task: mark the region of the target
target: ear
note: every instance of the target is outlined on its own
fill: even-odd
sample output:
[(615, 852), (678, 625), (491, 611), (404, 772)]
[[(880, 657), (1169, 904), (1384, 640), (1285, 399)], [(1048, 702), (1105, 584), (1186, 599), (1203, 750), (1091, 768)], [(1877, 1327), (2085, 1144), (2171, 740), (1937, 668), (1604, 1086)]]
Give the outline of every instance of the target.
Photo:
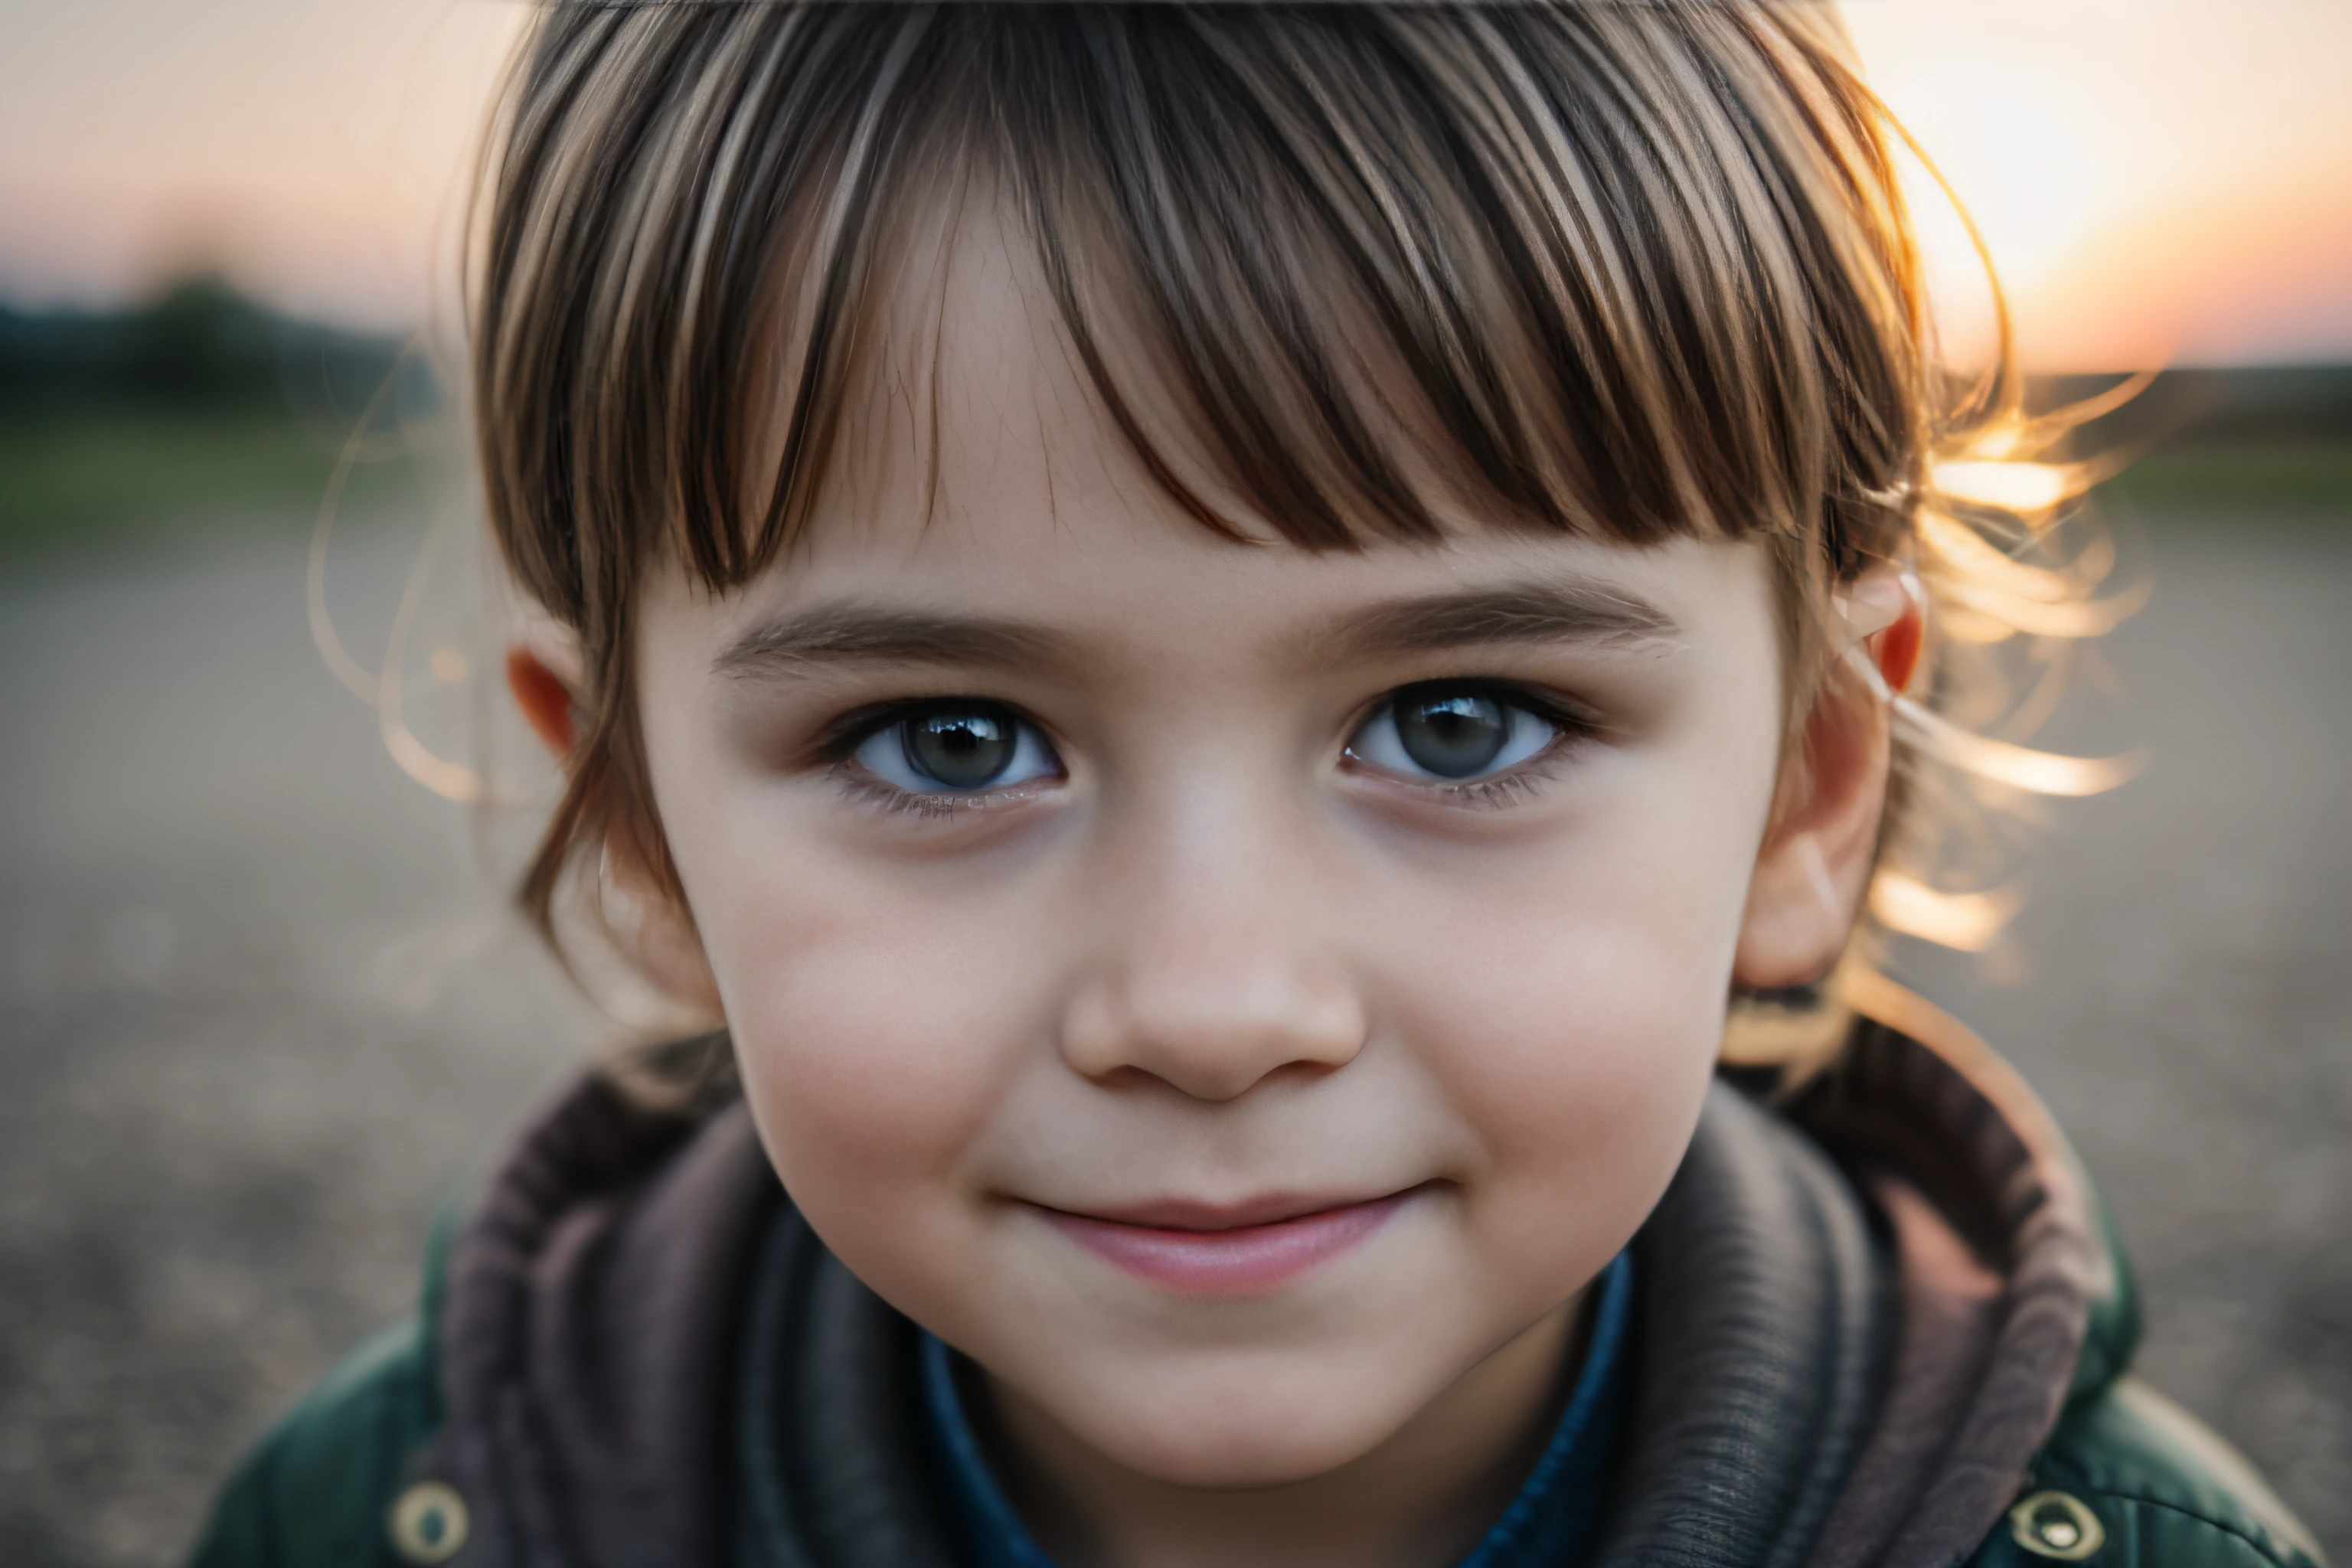
[[(659, 828), (616, 822), (607, 827), (594, 889), (606, 931), (629, 964), (667, 997), (696, 1012), (715, 1026), (722, 1018), (717, 986), (688, 910), (664, 858), (642, 840)], [(577, 742), (583, 668), (576, 644), (559, 628), (541, 624), (507, 649), (506, 670), (509, 689), (527, 721), (561, 766), (571, 762)]]
[(552, 637), (541, 637), (511, 645), (506, 654), (506, 674), (510, 691), (530, 726), (560, 763), (569, 757), (577, 740), (576, 698), (581, 683), (576, 650), (559, 647)]
[(1804, 727), (1800, 747), (1785, 766), (1779, 797), (1756, 865), (1734, 963), (1734, 981), (1751, 989), (1768, 990), (1815, 984), (1830, 972), (1846, 949), (1875, 861), (1892, 753), (1892, 695), (1909, 680), (1921, 642), (1920, 599), (1914, 585), (1890, 569), (1874, 569), (1838, 596), (1843, 638), (1855, 658), (1868, 661), (1868, 674), (1843, 658), (1832, 662)]

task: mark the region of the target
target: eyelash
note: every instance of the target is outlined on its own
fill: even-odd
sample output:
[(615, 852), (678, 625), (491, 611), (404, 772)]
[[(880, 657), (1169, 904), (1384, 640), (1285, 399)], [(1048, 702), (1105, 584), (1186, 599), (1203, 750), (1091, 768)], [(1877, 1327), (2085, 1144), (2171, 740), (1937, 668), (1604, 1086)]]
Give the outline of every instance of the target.
[(913, 793), (854, 770), (845, 763), (835, 767), (833, 773), (847, 793), (862, 803), (886, 811), (933, 821), (957, 817), (975, 810), (989, 809), (987, 795)]
[(1494, 809), (1514, 805), (1534, 796), (1554, 773), (1560, 742), (1570, 738), (1566, 731), (1543, 751), (1503, 774), (1455, 784), (1418, 784), (1412, 786), (1441, 798), (1447, 805), (1464, 809)]

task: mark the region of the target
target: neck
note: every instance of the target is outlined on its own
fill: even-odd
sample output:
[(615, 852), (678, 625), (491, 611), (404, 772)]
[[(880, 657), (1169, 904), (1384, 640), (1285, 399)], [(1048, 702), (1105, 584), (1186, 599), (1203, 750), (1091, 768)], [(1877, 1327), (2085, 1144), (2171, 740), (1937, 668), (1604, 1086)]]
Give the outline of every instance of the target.
[(1510, 1502), (1549, 1436), (1578, 1362), (1581, 1296), (1563, 1305), (1473, 1367), (1379, 1446), (1342, 1467), (1303, 1480), (1264, 1488), (1213, 1489), (1171, 1485), (1117, 1464), (1081, 1442), (1038, 1407), (992, 1380), (974, 1414), (982, 1442), (1013, 1504), (1050, 1557), (1069, 1568), (1440, 1568), (1465, 1556)]

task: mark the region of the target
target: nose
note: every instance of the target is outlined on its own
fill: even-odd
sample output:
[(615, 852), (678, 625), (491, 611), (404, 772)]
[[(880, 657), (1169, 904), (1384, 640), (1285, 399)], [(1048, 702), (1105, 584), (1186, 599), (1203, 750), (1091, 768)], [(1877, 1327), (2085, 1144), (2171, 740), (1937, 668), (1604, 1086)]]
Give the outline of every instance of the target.
[(1118, 901), (1128, 917), (1112, 921), (1102, 959), (1074, 990), (1065, 1011), (1060, 1048), (1071, 1068), (1097, 1082), (1139, 1072), (1202, 1101), (1231, 1101), (1286, 1068), (1327, 1072), (1349, 1063), (1364, 1046), (1368, 1023), (1360, 993), (1299, 900), (1281, 898), (1274, 884), (1297, 881), (1304, 868), (1270, 863), (1284, 858), (1239, 854), (1230, 840), (1218, 854), (1165, 857), (1160, 874), (1129, 881)]
[(1361, 1008), (1349, 987), (1271, 954), (1233, 954), (1228, 961), (1190, 965), (1163, 962), (1090, 984), (1073, 998), (1064, 1026), (1063, 1055), (1075, 1071), (1101, 1081), (1130, 1070), (1160, 1079), (1190, 1098), (1212, 1102), (1236, 1100), (1271, 1075), (1294, 1067), (1325, 1071), (1346, 1065), (1360, 1051), (1366, 1031)]

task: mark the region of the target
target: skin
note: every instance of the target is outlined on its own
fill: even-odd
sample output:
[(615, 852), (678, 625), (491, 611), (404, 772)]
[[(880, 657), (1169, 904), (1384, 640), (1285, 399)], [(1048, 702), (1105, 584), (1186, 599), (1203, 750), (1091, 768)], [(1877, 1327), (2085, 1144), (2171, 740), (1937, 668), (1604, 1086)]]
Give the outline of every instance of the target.
[[(642, 908), (640, 957), (673, 990), (724, 1015), (761, 1139), (793, 1198), (836, 1255), (883, 1297), (972, 1359), (983, 1441), (1046, 1550), (1069, 1565), (1436, 1564), (1473, 1545), (1523, 1479), (1574, 1370), (1580, 1293), (1648, 1215), (1684, 1154), (1717, 1058), (1731, 982), (1781, 985), (1824, 973), (1843, 947), (1872, 853), (1887, 758), (1884, 709), (1866, 700), (1824, 703), (1789, 763), (1773, 590), (1755, 546), (1695, 538), (1649, 549), (1458, 526), (1440, 543), (1328, 554), (1213, 538), (1141, 476), (1072, 371), (1017, 247), (979, 224), (902, 313), (937, 322), (938, 447), (874, 398), (817, 527), (790, 559), (740, 590), (713, 596), (666, 566), (643, 589), (635, 655), (656, 804), (685, 897), (670, 898), (622, 845), (614, 863)], [(1321, 1211), (1402, 1194), (1370, 1238), (1266, 1291), (1186, 1295), (1112, 1267), (1053, 1216)], [(1028, 781), (968, 794), (909, 795), (829, 740), (850, 717), (927, 699), (984, 699), (1020, 714), (1052, 763)], [(1558, 721), (1549, 743), (1493, 778), (1449, 784), (1381, 764), (1384, 700), (1400, 688), (1434, 679), (1476, 681)], [(562, 687), (529, 679), (561, 659), (523, 649), (516, 689), (552, 742)], [(1906, 603), (1869, 579), (1852, 595), (1853, 635), (1878, 629)]]

